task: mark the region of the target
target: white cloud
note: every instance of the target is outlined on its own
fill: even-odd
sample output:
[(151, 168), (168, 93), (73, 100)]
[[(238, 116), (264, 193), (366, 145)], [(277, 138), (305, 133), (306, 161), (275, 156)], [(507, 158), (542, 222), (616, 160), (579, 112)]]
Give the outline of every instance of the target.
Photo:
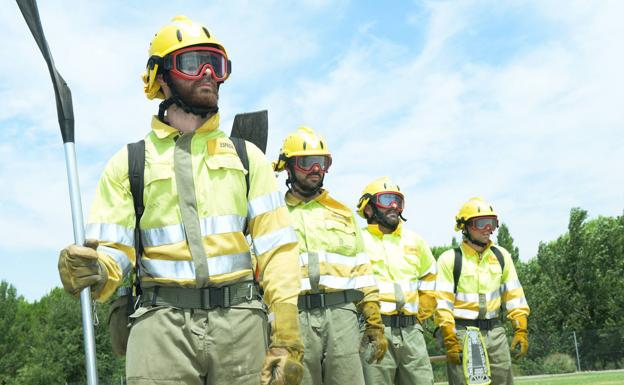
[[(222, 123), (229, 126), (234, 112), (268, 108), (271, 128), (268, 156), (274, 160), (285, 134), (301, 124), (311, 125), (327, 137), (335, 162), (325, 184), (337, 198), (354, 207), (363, 186), (380, 175), (391, 175), (407, 193), (407, 226), (422, 234), (431, 245), (448, 244), (453, 236), (453, 217), (461, 204), (475, 194), (491, 200), (510, 230), (525, 260), (535, 254), (539, 242), (553, 239), (565, 231), (570, 207), (588, 208), (590, 215), (621, 215), (624, 198), (624, 175), (614, 171), (624, 161), (621, 102), (624, 98), (624, 52), (619, 48), (624, 34), (622, 3), (549, 2), (511, 3), (511, 9), (526, 7), (549, 33), (511, 53), (506, 60), (491, 62), (460, 46), (476, 27), (492, 21), (486, 18), (506, 12), (504, 4), (488, 14), (490, 2), (429, 2), (420, 10), (397, 22), (426, 25), (422, 47), (413, 48), (420, 36), (380, 37), (373, 33), (380, 26), (372, 9), (364, 20), (353, 19), (347, 2), (334, 3), (320, 0), (301, 3), (228, 1), (181, 7), (171, 4), (149, 10), (119, 2), (90, 4), (68, 1), (53, 5), (42, 2), (40, 11), (56, 64), (74, 92), (79, 162), (85, 212), (104, 163), (118, 147), (143, 135), (158, 103), (145, 101), (139, 76), (145, 64), (147, 45), (154, 31), (176, 14), (185, 14), (205, 23), (225, 45), (234, 61), (234, 73), (221, 90)], [(42, 59), (14, 4), (0, 18), (7, 51), (13, 60), (0, 60), (0, 95), (6, 104), (0, 115), (5, 140), (0, 147), (0, 179), (9, 182), (0, 187), (0, 251), (5, 255), (29, 249), (50, 278), (37, 280), (42, 290), (29, 293), (34, 298), (58, 283), (54, 269), (56, 255), (49, 254), (72, 240), (64, 163), (51, 84)], [(5, 276), (20, 281), (29, 279), (12, 270)]]

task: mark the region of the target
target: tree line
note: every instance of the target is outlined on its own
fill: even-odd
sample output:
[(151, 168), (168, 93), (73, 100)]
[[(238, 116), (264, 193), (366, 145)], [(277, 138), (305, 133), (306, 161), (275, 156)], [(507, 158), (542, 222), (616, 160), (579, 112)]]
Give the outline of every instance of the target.
[[(571, 210), (568, 230), (555, 240), (540, 243), (537, 255), (526, 262), (519, 261), (520, 251), (514, 244), (508, 227), (503, 223), (497, 232), (497, 243), (510, 251), (531, 308), (529, 320), (530, 347), (528, 356), (516, 363), (514, 368), (517, 374), (539, 374), (560, 370), (562, 365), (580, 365), (582, 370), (624, 368), (624, 215), (615, 217), (600, 217), (589, 220), (587, 211), (577, 208)], [(10, 283), (2, 281), (0, 285), (0, 385), (82, 384), (86, 378), (82, 340), (81, 314), (79, 301), (58, 288), (33, 303), (27, 302)], [(97, 304), (96, 313), (99, 323), (95, 328), (98, 374), (102, 384), (119, 384), (124, 375), (124, 359), (112, 354), (107, 326), (108, 304)], [(430, 355), (444, 354), (433, 334), (434, 327), (431, 320), (425, 324), (427, 342)], [(445, 250), (458, 244), (454, 238), (450, 245), (431, 247), (436, 258)], [(443, 365), (434, 365), (437, 381), (445, 378)], [(509, 339), (513, 333), (509, 327)]]

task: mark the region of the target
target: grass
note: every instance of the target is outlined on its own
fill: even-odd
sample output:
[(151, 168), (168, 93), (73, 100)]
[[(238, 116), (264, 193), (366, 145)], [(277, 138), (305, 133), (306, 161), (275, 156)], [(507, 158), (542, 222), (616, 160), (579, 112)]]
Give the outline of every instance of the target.
[[(614, 371), (591, 372), (571, 373), (573, 374), (556, 375), (532, 376), (514, 378), (514, 384), (525, 385), (624, 385), (624, 370), (616, 370)], [(446, 382), (444, 383), (437, 383), (440, 384), (447, 384)]]
[(519, 378), (514, 380), (514, 384), (531, 385), (585, 385), (589, 384), (594, 385), (620, 385), (624, 384), (624, 371), (605, 371), (603, 372), (585, 372), (562, 375), (542, 376), (538, 376)]

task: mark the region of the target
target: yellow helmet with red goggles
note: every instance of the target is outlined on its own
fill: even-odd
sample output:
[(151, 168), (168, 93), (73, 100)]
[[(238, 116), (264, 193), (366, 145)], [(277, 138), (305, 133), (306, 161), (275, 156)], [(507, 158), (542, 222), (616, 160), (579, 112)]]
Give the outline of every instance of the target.
[(481, 197), (473, 197), (463, 204), (455, 218), (456, 221), (455, 226), (455, 231), (463, 230), (470, 221), (475, 218), (488, 217), (493, 219), (493, 221), (486, 221), (482, 224), (475, 224), (478, 229), (490, 225), (493, 231), (498, 225), (497, 215), (492, 206)]
[(372, 201), (377, 207), (384, 208), (388, 208), (395, 207), (402, 213), (404, 206), (404, 197), (398, 185), (393, 182), (389, 177), (381, 177), (368, 184), (363, 191), (357, 205), (357, 212), (361, 217), (366, 219), (364, 212), (365, 207)]
[(279, 172), (283, 171), (289, 158), (295, 157), (314, 156), (320, 156), (325, 158), (325, 164), (320, 166), (326, 171), (331, 163), (331, 154), (328, 148), (325, 140), (321, 135), (316, 133), (313, 129), (305, 126), (300, 126), (286, 137), (283, 143), (277, 162), (273, 163), (274, 171)]
[[(142, 76), (144, 84), (144, 91), (148, 99), (160, 98), (164, 100), (164, 95), (155, 77), (162, 68), (178, 71), (182, 77), (191, 79), (203, 73), (206, 66), (209, 66), (216, 81), (221, 82), (225, 81), (231, 72), (231, 63), (228, 58), (226, 50), (221, 43), (212, 36), (208, 29), (184, 16), (176, 16), (156, 33), (149, 46), (149, 57), (146, 71)], [(185, 57), (183, 48), (194, 47)], [(173, 53), (177, 55), (174, 57), (167, 56)]]

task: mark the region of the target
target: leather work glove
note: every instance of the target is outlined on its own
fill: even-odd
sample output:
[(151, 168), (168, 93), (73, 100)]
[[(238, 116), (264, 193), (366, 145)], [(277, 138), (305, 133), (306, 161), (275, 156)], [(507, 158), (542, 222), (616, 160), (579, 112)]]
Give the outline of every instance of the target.
[(520, 359), (527, 354), (529, 344), (528, 339), (527, 316), (521, 316), (511, 321), (514, 329), (514, 335), (511, 344), (511, 350), (517, 349), (515, 348), (519, 346), (519, 351), (514, 355), (514, 359)]
[(360, 350), (360, 354), (365, 351), (369, 344), (373, 347), (373, 354), (366, 360), (371, 365), (373, 362), (380, 363), (384, 356), (388, 348), (388, 343), (384, 333), (384, 326), (381, 319), (379, 302), (364, 302), (360, 310), (365, 320), (365, 330), (361, 341)]
[(266, 354), (261, 375), (261, 385), (299, 385), (303, 377), (303, 345), (301, 341), (298, 319), (298, 310), (296, 305), (285, 303), (277, 303), (272, 306), (274, 318), (271, 323), (272, 336), (271, 337), (272, 342)]
[(443, 341), (446, 351), (447, 362), (451, 364), (460, 365), (462, 362), (461, 358), (462, 348), (457, 338), (454, 324), (447, 324), (440, 327), (442, 333)]
[(96, 251), (98, 244), (97, 240), (85, 240), (85, 246), (71, 245), (61, 250), (59, 257), (58, 266), (59, 274), (65, 291), (75, 296), (79, 295), (80, 291), (87, 287), (91, 287), (94, 297), (98, 297), (106, 283), (108, 278), (108, 273), (103, 263), (98, 259), (98, 255)]

